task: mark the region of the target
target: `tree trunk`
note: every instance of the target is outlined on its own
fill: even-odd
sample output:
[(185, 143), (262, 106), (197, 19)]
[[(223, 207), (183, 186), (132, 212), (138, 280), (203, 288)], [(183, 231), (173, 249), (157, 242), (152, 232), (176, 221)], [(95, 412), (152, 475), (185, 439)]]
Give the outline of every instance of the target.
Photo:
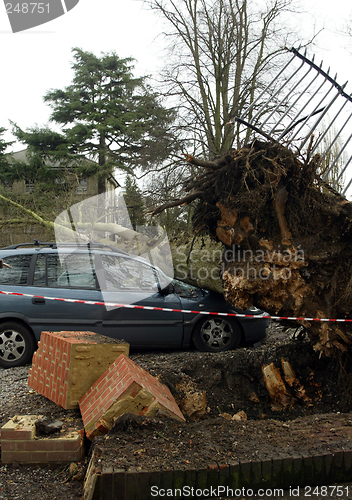
[[(99, 144), (99, 156), (98, 161), (100, 166), (102, 167), (106, 164), (106, 160), (107, 150), (105, 137), (103, 133), (100, 133)], [(106, 177), (102, 175), (98, 175), (98, 193), (100, 194), (105, 193), (106, 189)]]

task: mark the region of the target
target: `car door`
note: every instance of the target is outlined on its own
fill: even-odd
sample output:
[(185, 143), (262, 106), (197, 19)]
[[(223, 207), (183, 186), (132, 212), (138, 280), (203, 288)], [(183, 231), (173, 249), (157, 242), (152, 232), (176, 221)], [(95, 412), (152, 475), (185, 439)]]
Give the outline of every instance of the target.
[(0, 319), (18, 319), (26, 321), (26, 315), (31, 299), (23, 295), (28, 291), (27, 285), (33, 256), (29, 253), (24, 254), (16, 253), (12, 250), (7, 255), (3, 251), (2, 258), (3, 264), (0, 270), (0, 288), (2, 292), (0, 306)]
[[(56, 331), (69, 330), (102, 332), (102, 323), (105, 305), (90, 305), (82, 302), (89, 301), (102, 303), (102, 296), (97, 284), (94, 266), (94, 256), (83, 252), (64, 252), (39, 253), (36, 257), (31, 284), (27, 288), (26, 293), (34, 295), (29, 301), (25, 311), (28, 318), (28, 322), (37, 336), (42, 331)], [(52, 300), (55, 299), (66, 299), (66, 301)]]
[(103, 330), (106, 335), (118, 338), (123, 338), (133, 346), (154, 347), (181, 347), (183, 342), (183, 313), (172, 311), (151, 310), (147, 308), (157, 308), (180, 309), (181, 305), (179, 297), (173, 293), (164, 293), (160, 290), (165, 283), (161, 283), (161, 274), (157, 269), (140, 259), (129, 256), (110, 254), (101, 254), (101, 268), (97, 272), (102, 289), (102, 293), (105, 303), (119, 304), (138, 307), (121, 307), (107, 306), (103, 322)]

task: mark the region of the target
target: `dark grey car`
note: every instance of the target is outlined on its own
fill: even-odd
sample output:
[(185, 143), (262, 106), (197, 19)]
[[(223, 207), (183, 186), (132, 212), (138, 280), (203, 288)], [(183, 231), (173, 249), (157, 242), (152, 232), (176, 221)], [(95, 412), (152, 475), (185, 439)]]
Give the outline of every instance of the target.
[[(195, 287), (177, 280), (170, 281), (159, 269), (140, 258), (112, 247), (93, 244), (82, 246), (60, 245), (59, 251), (55, 243), (37, 245), (25, 244), (0, 249), (1, 268), (0, 273), (0, 366), (4, 368), (29, 363), (42, 331), (60, 331), (65, 330), (90, 331), (129, 342), (132, 348), (187, 348), (193, 345), (201, 351), (217, 352), (236, 348), (241, 342), (253, 344), (265, 338), (269, 319), (251, 318), (239, 318), (202, 314), (202, 312), (241, 312), (226, 303), (223, 295)], [(249, 313), (260, 316), (263, 312), (256, 310)], [(113, 304), (124, 304), (130, 307), (117, 307)], [(131, 308), (132, 304), (143, 307)]]

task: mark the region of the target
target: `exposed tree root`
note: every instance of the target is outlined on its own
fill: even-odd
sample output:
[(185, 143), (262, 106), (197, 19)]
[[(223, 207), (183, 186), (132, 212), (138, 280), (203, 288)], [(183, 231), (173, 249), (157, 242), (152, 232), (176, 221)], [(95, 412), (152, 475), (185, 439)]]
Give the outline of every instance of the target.
[[(224, 243), (226, 247), (223, 258), (223, 280), (227, 300), (242, 309), (255, 305), (275, 315), (311, 318), (350, 318), (352, 307), (352, 204), (321, 181), (317, 172), (321, 160), (319, 156), (300, 158), (285, 147), (267, 142), (256, 141), (240, 150), (231, 150), (224, 156), (213, 161), (201, 161), (187, 154), (187, 161), (206, 170), (198, 178), (189, 180), (186, 187), (188, 194), (178, 204), (188, 203), (197, 199), (193, 219), (193, 226), (196, 233), (207, 232), (215, 239)], [(302, 320), (301, 324), (306, 328), (314, 348), (329, 356), (336, 351), (346, 351), (351, 348), (352, 340), (351, 325), (347, 323), (322, 322)], [(166, 208), (166, 204), (154, 211), (158, 213)]]

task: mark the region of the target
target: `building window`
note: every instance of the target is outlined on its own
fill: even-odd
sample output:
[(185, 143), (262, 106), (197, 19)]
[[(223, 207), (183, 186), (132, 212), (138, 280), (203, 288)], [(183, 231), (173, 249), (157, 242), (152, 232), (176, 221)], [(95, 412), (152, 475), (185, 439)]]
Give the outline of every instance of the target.
[(25, 192), (26, 194), (30, 193), (34, 191), (34, 182), (30, 181), (26, 179), (25, 182)]
[(82, 194), (86, 193), (87, 189), (87, 178), (81, 178), (79, 182), (79, 184), (76, 189), (76, 193), (78, 194)]

